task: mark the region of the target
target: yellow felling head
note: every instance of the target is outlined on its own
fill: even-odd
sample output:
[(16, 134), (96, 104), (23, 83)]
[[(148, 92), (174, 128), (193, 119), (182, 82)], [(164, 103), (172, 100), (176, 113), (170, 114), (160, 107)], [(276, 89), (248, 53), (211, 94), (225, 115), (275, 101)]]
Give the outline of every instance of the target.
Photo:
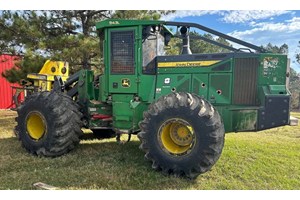
[(38, 87), (39, 89), (39, 91), (49, 91), (53, 88), (52, 87), (54, 80), (54, 76), (58, 75), (61, 76), (62, 80), (65, 81), (66, 81), (69, 75), (69, 67), (68, 62), (58, 61), (53, 61), (47, 60), (42, 68), (38, 74), (36, 73), (31, 73), (27, 75), (27, 78), (32, 79), (34, 82), (34, 86)]
[(69, 69), (68, 62), (59, 61), (55, 61), (47, 60), (42, 68), (39, 73), (39, 74), (50, 75), (60, 75), (62, 77), (68, 77), (69, 75)]

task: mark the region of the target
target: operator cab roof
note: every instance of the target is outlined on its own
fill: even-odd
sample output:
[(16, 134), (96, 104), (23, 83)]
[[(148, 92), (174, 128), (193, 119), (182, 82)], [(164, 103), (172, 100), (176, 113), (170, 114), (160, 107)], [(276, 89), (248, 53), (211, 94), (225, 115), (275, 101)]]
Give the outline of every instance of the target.
[[(158, 25), (163, 27), (163, 30), (172, 35), (170, 36), (172, 37), (176, 35), (170, 31), (167, 26), (178, 26), (176, 27), (184, 26), (189, 28), (193, 27), (201, 30), (211, 34), (215, 36), (218, 36), (227, 40), (234, 43), (238, 44), (242, 46), (247, 47), (246, 50), (251, 49), (255, 50), (256, 52), (267, 53), (269, 52), (266, 49), (230, 36), (217, 31), (196, 23), (176, 22), (167, 21), (153, 20), (134, 20), (114, 19), (107, 19), (109, 20), (104, 20), (100, 22), (96, 23), (96, 27), (100, 32), (104, 30), (102, 29), (108, 28), (121, 27), (144, 26), (156, 26)], [(237, 49), (230, 46), (227, 46), (218, 42), (210, 40), (201, 36), (200, 35), (197, 39), (205, 40), (205, 41), (224, 48), (228, 49), (232, 51), (238, 52), (246, 48), (243, 48)], [(250, 54), (251, 53), (253, 51), (249, 50)]]
[(127, 27), (141, 25), (159, 25), (164, 24), (164, 21), (152, 20), (132, 20), (114, 19), (107, 19), (109, 20), (104, 20), (96, 24), (96, 28), (99, 29), (115, 27)]

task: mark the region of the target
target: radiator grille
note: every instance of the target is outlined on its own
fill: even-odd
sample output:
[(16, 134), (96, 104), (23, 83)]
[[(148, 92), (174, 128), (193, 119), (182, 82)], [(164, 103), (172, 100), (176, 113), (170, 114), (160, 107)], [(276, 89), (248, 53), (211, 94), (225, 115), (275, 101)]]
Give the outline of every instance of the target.
[(118, 32), (112, 32), (111, 35), (111, 73), (114, 74), (134, 74), (134, 67), (135, 69), (134, 62), (134, 31), (122, 31)]
[(235, 60), (234, 75), (234, 87), (233, 102), (234, 104), (243, 105), (256, 105), (257, 103), (257, 77), (259, 62), (257, 58), (236, 58)]

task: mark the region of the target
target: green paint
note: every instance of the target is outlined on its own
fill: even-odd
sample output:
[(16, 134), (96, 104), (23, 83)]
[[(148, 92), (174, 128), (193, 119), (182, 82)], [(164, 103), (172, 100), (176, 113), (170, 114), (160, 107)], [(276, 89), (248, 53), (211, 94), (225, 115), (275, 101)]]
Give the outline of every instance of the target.
[(191, 89), (191, 83), (190, 85), (191, 78), (191, 74), (177, 75), (179, 74), (171, 74), (165, 75), (167, 74), (157, 75), (156, 94), (155, 98), (157, 99), (162, 96), (166, 95), (172, 92), (172, 91), (181, 92), (190, 91)]
[(286, 94), (287, 92), (285, 85), (270, 85), (268, 86), (271, 94)]
[(246, 109), (243, 109), (239, 110), (234, 110), (232, 111), (233, 123), (233, 130), (237, 132), (242, 131), (252, 131), (256, 130), (257, 112), (257, 110), (249, 109), (251, 110)]
[(209, 84), (208, 79), (208, 74), (193, 74), (192, 77), (193, 77), (192, 84), (192, 93), (198, 94), (201, 97), (207, 99), (208, 93)]
[(100, 30), (103, 29), (108, 28), (125, 27), (135, 27), (143, 25), (158, 25), (163, 23), (163, 21), (145, 20), (129, 20), (115, 19), (112, 19), (108, 20), (104, 20), (96, 24), (96, 28)]
[[(107, 20), (97, 23), (96, 27), (100, 33), (101, 49), (104, 55), (103, 58), (105, 68), (103, 73), (99, 79), (99, 87), (95, 87), (93, 83), (93, 72), (88, 70), (82, 70), (78, 84), (78, 101), (82, 108), (89, 127), (111, 126), (116, 129), (125, 132), (134, 132), (139, 130), (138, 124), (143, 118), (143, 112), (148, 109), (149, 104), (153, 102), (160, 97), (175, 91), (194, 93), (210, 101), (218, 110), (223, 120), (226, 132), (235, 131), (240, 131), (257, 130), (257, 125), (259, 111), (267, 106), (265, 99), (268, 95), (274, 95), (277, 97), (289, 96), (289, 92), (285, 89), (287, 56), (268, 53), (233, 53), (225, 60), (214, 62), (220, 54), (216, 54), (216, 58), (207, 59), (201, 62), (189, 56), (179, 57), (183, 60), (175, 61), (159, 61), (163, 63), (171, 63), (172, 66), (165, 66), (157, 67), (158, 63), (155, 59), (158, 49), (148, 49), (157, 47), (157, 40), (163, 37), (165, 33), (170, 33), (161, 21), (133, 20)], [(250, 88), (251, 84), (256, 83), (254, 87), (256, 101), (256, 105), (235, 105), (233, 96), (237, 93), (234, 89), (234, 84), (238, 77), (235, 73), (236, 58), (240, 59), (258, 60), (257, 71), (253, 79), (239, 82), (246, 88)], [(116, 65), (116, 60), (112, 60), (113, 56), (132, 56), (133, 60), (131, 64), (127, 62), (123, 62), (119, 69), (126, 69), (118, 74), (111, 68)], [(151, 40), (145, 40), (145, 27), (150, 25), (153, 27), (158, 26), (162, 27), (158, 35), (152, 35)], [(117, 37), (120, 41), (114, 47), (112, 35), (115, 33), (133, 33), (132, 39)], [(113, 122), (108, 122), (93, 118), (96, 113), (112, 116)], [(242, 98), (247, 98), (247, 90), (241, 91)], [(134, 66), (132, 71), (126, 71), (129, 64)], [(205, 63), (211, 63), (215, 63), (208, 66), (199, 66)], [(181, 64), (177, 68), (174, 62)], [(246, 69), (247, 73), (252, 70)], [(151, 43), (152, 39), (156, 42)], [(174, 56), (172, 59), (179, 58)]]
[(231, 90), (232, 86), (231, 79), (232, 81), (231, 73), (220, 73), (216, 74), (212, 74), (210, 75), (209, 84), (209, 100), (211, 103), (218, 104), (230, 104), (231, 102)]
[(287, 69), (286, 71), (287, 61), (287, 55), (269, 54), (263, 54), (259, 56), (260, 62), (258, 79), (259, 85), (285, 85), (286, 81), (286, 75)]

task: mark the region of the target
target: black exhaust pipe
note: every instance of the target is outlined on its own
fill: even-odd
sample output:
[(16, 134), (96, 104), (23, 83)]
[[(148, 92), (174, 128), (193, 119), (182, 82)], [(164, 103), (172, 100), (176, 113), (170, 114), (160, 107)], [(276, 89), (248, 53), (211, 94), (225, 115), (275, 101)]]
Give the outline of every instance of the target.
[(76, 73), (70, 76), (69, 77), (64, 84), (65, 87), (67, 87), (71, 85), (75, 82), (79, 80), (79, 78), (80, 72), (76, 72)]
[(182, 49), (181, 54), (192, 54), (192, 53), (190, 49), (190, 40), (188, 32), (188, 28), (186, 26), (182, 26), (180, 29), (180, 31), (182, 39)]

